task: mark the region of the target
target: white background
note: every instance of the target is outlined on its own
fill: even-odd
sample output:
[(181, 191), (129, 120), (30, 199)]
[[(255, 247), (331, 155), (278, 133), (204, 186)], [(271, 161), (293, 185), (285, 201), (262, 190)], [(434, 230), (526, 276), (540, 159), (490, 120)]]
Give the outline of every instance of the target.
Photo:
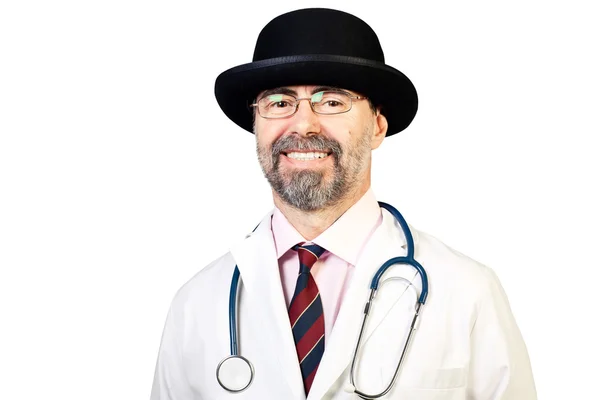
[(250, 61), (258, 31), (277, 14), (304, 6), (327, 6), (350, 11), (368, 22), (379, 35), (388, 63), (408, 75), (419, 91), (420, 107), (414, 123), (404, 132), (388, 139), (374, 155), (373, 188), (377, 197), (398, 207), (412, 225), (437, 237), (458, 250), (494, 268), (501, 279), (529, 349), (540, 399), (597, 398), (599, 365), (598, 210), (600, 71), (598, 14), (591, 1), (432, 1), (392, 2), (306, 1), (299, 5), (274, 1), (216, 2), (209, 6), (197, 1), (3, 1), (0, 10), (0, 399), (148, 399), (164, 319), (171, 299), (181, 285), (250, 230), (272, 206), (270, 192), (255, 159), (253, 136), (239, 129), (222, 114), (213, 96), (214, 78), (225, 69)]

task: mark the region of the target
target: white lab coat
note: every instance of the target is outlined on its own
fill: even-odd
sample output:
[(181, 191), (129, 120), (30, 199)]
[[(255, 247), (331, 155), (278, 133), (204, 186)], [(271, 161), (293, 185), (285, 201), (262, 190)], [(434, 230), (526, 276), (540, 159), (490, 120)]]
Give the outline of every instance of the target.
[[(306, 398), (288, 317), (268, 214), (253, 233), (223, 256), (202, 270), (178, 291), (170, 307), (162, 338), (150, 400), (218, 400), (222, 399), (253, 400), (298, 400)], [(419, 325), (394, 388), (382, 399), (438, 400), (535, 400), (536, 394), (527, 351), (500, 283), (490, 269), (449, 248), (429, 235), (411, 229), (415, 243), (415, 257), (427, 271), (429, 280), (429, 297), (422, 309)], [(331, 334), (326, 340), (326, 349), (307, 400), (327, 399), (336, 400), (358, 399), (357, 395), (346, 392), (351, 362), (373, 273), (389, 258), (405, 255), (406, 242), (399, 225), (387, 211), (382, 210), (383, 223), (374, 233), (361, 255)], [(400, 280), (391, 280), (381, 287), (371, 312), (357, 374), (357, 387), (368, 394), (382, 391), (391, 379), (414, 311), (416, 292)], [(229, 394), (216, 381), (216, 367), (229, 353), (228, 307), (231, 276), (237, 263), (243, 281), (239, 298), (239, 334), (240, 353), (251, 361), (255, 370), (254, 381), (245, 392)], [(414, 269), (397, 266), (383, 277), (401, 276), (412, 281), (420, 293), (420, 280)]]

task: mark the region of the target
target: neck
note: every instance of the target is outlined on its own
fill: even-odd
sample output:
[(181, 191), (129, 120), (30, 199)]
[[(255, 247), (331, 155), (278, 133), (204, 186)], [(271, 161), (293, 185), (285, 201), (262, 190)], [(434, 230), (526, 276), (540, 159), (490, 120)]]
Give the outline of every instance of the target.
[(362, 186), (353, 191), (349, 192), (345, 197), (333, 205), (312, 211), (305, 211), (294, 207), (286, 203), (273, 191), (274, 201), (275, 205), (282, 213), (290, 223), (307, 241), (311, 241), (317, 237), (333, 224), (333, 223), (359, 200), (367, 192), (370, 187), (370, 179), (367, 179)]

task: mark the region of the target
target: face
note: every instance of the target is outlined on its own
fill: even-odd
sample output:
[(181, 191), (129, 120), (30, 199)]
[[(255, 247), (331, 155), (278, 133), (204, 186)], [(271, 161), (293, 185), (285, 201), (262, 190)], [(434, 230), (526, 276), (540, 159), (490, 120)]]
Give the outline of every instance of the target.
[[(351, 109), (345, 113), (333, 115), (321, 115), (313, 112), (308, 101), (301, 101), (295, 114), (284, 118), (274, 119), (263, 118), (255, 111), (255, 129), (258, 156), (261, 167), (275, 194), (284, 202), (302, 211), (313, 211), (335, 205), (352, 195), (367, 189), (370, 183), (371, 150), (377, 148), (385, 137), (387, 122), (382, 115), (372, 110), (367, 99), (357, 100), (353, 99)], [(297, 98), (309, 98), (315, 94), (321, 92), (326, 88), (314, 86), (289, 86), (281, 89), (281, 92), (293, 94)], [(357, 93), (345, 90), (349, 95), (358, 96)]]

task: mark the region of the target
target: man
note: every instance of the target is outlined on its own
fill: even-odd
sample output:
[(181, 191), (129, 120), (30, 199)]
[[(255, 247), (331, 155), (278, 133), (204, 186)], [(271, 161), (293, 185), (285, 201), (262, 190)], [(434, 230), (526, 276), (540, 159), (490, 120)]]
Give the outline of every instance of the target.
[[(417, 91), (405, 75), (386, 64), (377, 36), (365, 22), (347, 13), (325, 9), (304, 9), (281, 15), (266, 25), (258, 37), (253, 62), (227, 70), (216, 79), (215, 94), (220, 107), (233, 122), (256, 135), (258, 160), (272, 188), (275, 207), (246, 238), (186, 283), (174, 298), (163, 332), (151, 400), (235, 399), (355, 399), (359, 393), (363, 398), (414, 399), (533, 400), (536, 395), (527, 352), (500, 284), (492, 270), (452, 250), (430, 236), (412, 229), (405, 231), (399, 217), (379, 206), (370, 187), (371, 151), (380, 146), (385, 137), (400, 132), (410, 124), (417, 110)], [(361, 328), (372, 278), (382, 264), (395, 257), (413, 256), (425, 270), (422, 274), (409, 265), (394, 265), (382, 276), (380, 291), (369, 307), (368, 322)], [(421, 310), (416, 330), (409, 336), (417, 299), (429, 286), (430, 292)]]

